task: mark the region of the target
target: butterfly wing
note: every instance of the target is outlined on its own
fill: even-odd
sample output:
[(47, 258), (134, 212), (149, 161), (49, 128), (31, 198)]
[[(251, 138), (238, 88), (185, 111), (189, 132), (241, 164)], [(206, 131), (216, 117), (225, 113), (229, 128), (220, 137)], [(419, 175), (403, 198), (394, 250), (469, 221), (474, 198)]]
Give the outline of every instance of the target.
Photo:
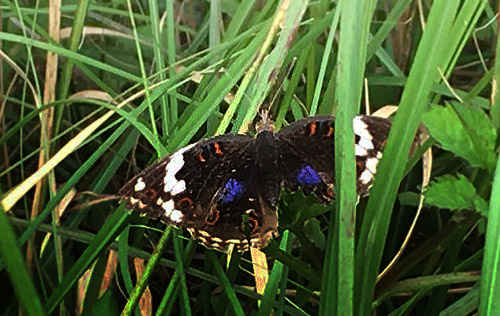
[[(277, 223), (276, 212), (260, 197), (258, 185), (254, 176), (255, 142), (253, 138), (242, 135), (222, 135), (181, 149), (142, 172), (127, 183), (119, 192), (126, 202), (127, 208), (136, 210), (150, 217), (159, 218), (169, 225), (186, 227), (191, 234), (202, 241), (206, 246), (222, 250), (230, 244), (236, 244), (239, 250), (247, 249), (249, 240), (255, 247), (263, 247), (276, 230)], [(246, 235), (245, 227), (251, 228)], [(249, 226), (244, 224), (245, 218)]]
[(195, 213), (205, 214), (206, 218), (202, 221), (194, 220), (186, 225), (192, 236), (200, 240), (208, 247), (224, 250), (233, 243), (238, 251), (248, 250), (249, 245), (256, 248), (263, 248), (277, 233), (277, 217), (275, 207), (269, 204), (263, 196), (258, 179), (252, 171), (243, 169), (234, 173), (219, 189), (211, 201), (208, 214), (206, 214), (199, 204)]
[[(333, 198), (334, 171), (334, 136), (335, 128), (333, 118), (328, 116), (319, 116), (303, 119), (291, 124), (281, 130), (276, 136), (282, 143), (284, 153), (283, 164), (287, 166), (285, 178), (285, 187), (293, 191), (300, 187), (307, 193), (314, 192), (324, 203)], [(366, 194), (372, 184), (377, 165), (382, 153), (390, 127), (390, 123), (388, 119), (370, 116), (357, 116), (353, 122), (355, 137), (355, 148), (357, 175), (358, 179), (357, 190), (359, 194)]]

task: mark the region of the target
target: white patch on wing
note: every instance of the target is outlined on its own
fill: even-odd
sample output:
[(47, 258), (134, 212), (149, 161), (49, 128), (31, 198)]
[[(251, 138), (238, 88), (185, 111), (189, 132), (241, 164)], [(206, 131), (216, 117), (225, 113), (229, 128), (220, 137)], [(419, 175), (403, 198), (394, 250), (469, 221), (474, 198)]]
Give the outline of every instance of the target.
[(171, 213), (169, 217), (172, 221), (176, 223), (180, 223), (182, 221), (183, 217), (183, 215), (181, 211), (177, 210), (174, 209)]
[(353, 125), (354, 133), (360, 137), (359, 143), (357, 145), (367, 150), (373, 149), (374, 147), (372, 141), (373, 137), (372, 136), (368, 130), (368, 125), (364, 122), (360, 116), (356, 116), (353, 120)]
[(162, 207), (165, 211), (165, 215), (170, 218), (171, 214), (174, 209), (174, 202), (173, 200), (169, 200), (167, 201), (162, 203)]
[(180, 193), (184, 191), (186, 187), (185, 186), (185, 181), (183, 180), (179, 180), (181, 181), (177, 181), (177, 182), (171, 190), (170, 192), (172, 196), (173, 196)]
[(133, 197), (128, 198), (130, 199), (131, 204), (135, 204), (139, 202), (139, 200)]
[(373, 179), (373, 174), (367, 169), (365, 169), (360, 176), (360, 181), (361, 183), (366, 185), (367, 184)]
[(368, 130), (368, 128), (367, 124), (363, 121), (361, 116), (356, 116), (353, 120), (353, 125), (354, 133), (362, 138), (365, 138), (371, 140), (372, 136)]
[(363, 147), (357, 144), (355, 146), (355, 154), (356, 156), (360, 156), (363, 157), (368, 155), (368, 151)]
[(137, 191), (142, 191), (145, 187), (146, 186), (144, 182), (142, 177), (139, 177), (137, 180), (135, 187), (134, 185), (134, 190)]
[(364, 138), (360, 138), (358, 145), (364, 148), (369, 150), (374, 148), (373, 144), (371, 140), (371, 139)]
[(379, 160), (376, 158), (368, 158), (365, 165), (367, 170), (368, 170), (373, 174), (375, 174), (377, 169), (377, 167)]
[(194, 144), (186, 147), (179, 150), (172, 155), (169, 161), (166, 165), (166, 174), (164, 178), (164, 191), (169, 192), (173, 195), (183, 192), (185, 189), (185, 181), (183, 180), (178, 181), (175, 177), (177, 173), (184, 165), (184, 160), (183, 153), (188, 150), (192, 148)]

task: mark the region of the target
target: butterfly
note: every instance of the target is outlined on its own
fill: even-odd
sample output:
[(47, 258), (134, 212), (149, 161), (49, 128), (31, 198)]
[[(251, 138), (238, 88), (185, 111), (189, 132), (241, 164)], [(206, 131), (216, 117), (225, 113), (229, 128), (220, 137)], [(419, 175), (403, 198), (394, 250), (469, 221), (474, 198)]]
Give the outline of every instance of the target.
[[(250, 247), (263, 248), (278, 234), (277, 202), (283, 187), (293, 192), (300, 189), (306, 194), (313, 194), (324, 204), (334, 199), (334, 118), (327, 116), (314, 116), (294, 122), (275, 133), (270, 122), (264, 122), (258, 130), (256, 137), (238, 134), (227, 134), (206, 139), (178, 150), (138, 174), (120, 189), (119, 194), (125, 202), (128, 209), (134, 209), (152, 218), (159, 218), (168, 225), (187, 228), (191, 235), (207, 247), (223, 251), (231, 244), (240, 252)], [(392, 124), (389, 119), (372, 116), (357, 116), (353, 120), (357, 177), (357, 193), (368, 194)]]

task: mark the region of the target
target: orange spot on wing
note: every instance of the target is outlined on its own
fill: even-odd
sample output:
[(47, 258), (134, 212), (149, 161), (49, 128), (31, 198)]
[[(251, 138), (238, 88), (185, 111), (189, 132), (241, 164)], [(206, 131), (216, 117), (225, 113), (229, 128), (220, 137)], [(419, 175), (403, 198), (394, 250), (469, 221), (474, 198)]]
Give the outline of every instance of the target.
[(216, 209), (206, 218), (205, 222), (210, 225), (213, 225), (218, 221), (220, 212), (218, 209)]
[(218, 143), (214, 143), (215, 154), (218, 155), (223, 155), (223, 153), (221, 149), (221, 147)]
[(155, 197), (157, 193), (154, 188), (150, 187), (148, 187), (144, 193), (147, 196), (153, 198)]
[(190, 208), (193, 204), (192, 200), (190, 198), (186, 197), (183, 197), (178, 203), (179, 207), (182, 209), (186, 209)]
[(330, 126), (326, 135), (327, 137), (331, 137), (332, 136), (334, 132), (334, 128)]
[(326, 191), (326, 195), (331, 198), (334, 198), (335, 196), (334, 191), (331, 189), (329, 187)]
[(198, 156), (198, 158), (201, 162), (205, 162), (206, 160), (205, 159), (202, 155), (202, 154), (201, 152)]
[(257, 232), (259, 224), (257, 219), (252, 217), (249, 217), (248, 220), (249, 225), (251, 230), (250, 234), (253, 234)]
[(316, 123), (310, 123), (308, 126), (308, 135), (311, 136), (315, 134), (316, 132)]

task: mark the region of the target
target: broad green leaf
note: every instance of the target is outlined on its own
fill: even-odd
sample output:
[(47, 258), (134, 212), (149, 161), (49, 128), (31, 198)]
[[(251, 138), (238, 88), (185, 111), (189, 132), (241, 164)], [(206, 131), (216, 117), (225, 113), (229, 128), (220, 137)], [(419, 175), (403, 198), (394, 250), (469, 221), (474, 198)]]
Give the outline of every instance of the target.
[(436, 207), (454, 210), (474, 210), (478, 211), (483, 215), (487, 215), (488, 206), (487, 202), (481, 197), (477, 193), (475, 188), (469, 180), (464, 176), (458, 173), (457, 177), (450, 175), (446, 175), (438, 178), (433, 182), (431, 183), (425, 193), (425, 203)]
[(455, 103), (452, 108), (449, 104), (444, 107), (436, 106), (430, 111), (424, 114), (423, 121), (432, 136), (441, 144), (444, 149), (452, 152), (458, 156), (464, 158), (470, 163), (472, 167), (481, 167), (491, 171), (494, 165), (495, 159), (494, 149), (496, 134), (487, 116), (481, 109), (470, 106), (465, 106), (461, 104)]

